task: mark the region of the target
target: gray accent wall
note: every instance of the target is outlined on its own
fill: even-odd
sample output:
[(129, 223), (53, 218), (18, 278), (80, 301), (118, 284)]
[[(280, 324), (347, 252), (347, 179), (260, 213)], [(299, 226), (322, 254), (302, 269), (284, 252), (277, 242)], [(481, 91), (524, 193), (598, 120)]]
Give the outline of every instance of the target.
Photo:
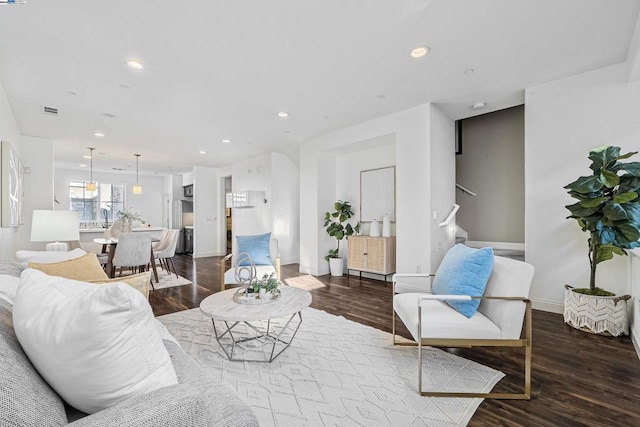
[(456, 189), (456, 200), (460, 207), (456, 220), (457, 224), (469, 233), (469, 241), (524, 243), (524, 222), (525, 208), (524, 185), (524, 105), (511, 108), (462, 120), (462, 154), (456, 156), (456, 182), (477, 194), (477, 198)]

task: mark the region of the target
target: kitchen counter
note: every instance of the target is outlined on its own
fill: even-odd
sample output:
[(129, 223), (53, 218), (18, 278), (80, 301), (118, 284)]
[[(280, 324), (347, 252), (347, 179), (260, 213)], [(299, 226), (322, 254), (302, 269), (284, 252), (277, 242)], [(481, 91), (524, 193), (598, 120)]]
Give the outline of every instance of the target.
[[(136, 232), (153, 231), (160, 231), (164, 230), (164, 227), (148, 227), (142, 226), (144, 227), (137, 227), (132, 229), (132, 231)], [(93, 228), (89, 229), (79, 229), (80, 233), (103, 233), (107, 229), (101, 228)]]

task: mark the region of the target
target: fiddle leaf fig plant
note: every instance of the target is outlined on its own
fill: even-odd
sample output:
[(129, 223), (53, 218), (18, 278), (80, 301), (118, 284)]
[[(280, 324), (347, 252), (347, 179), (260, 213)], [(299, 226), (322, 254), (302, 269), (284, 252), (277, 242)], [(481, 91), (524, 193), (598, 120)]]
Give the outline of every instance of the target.
[(336, 249), (329, 250), (329, 254), (324, 257), (327, 262), (331, 258), (339, 258), (340, 241), (347, 237), (359, 232), (360, 228), (360, 221), (353, 227), (348, 221), (354, 215), (349, 202), (338, 200), (334, 205), (334, 212), (325, 212), (324, 225), (325, 229), (329, 236), (334, 237), (337, 241), (337, 245)]
[(589, 233), (588, 242), (588, 254), (590, 266), (590, 284), (588, 289), (574, 289), (574, 291), (586, 294), (607, 296), (613, 294), (596, 287), (595, 281), (597, 264), (612, 259), (614, 255), (627, 255), (626, 249), (640, 247), (640, 162), (620, 162), (638, 153), (634, 152), (621, 155), (619, 146), (602, 146), (591, 150), (588, 157), (591, 161), (591, 175), (581, 177), (564, 187), (577, 202), (565, 207), (572, 213), (568, 217), (576, 220), (583, 231)]

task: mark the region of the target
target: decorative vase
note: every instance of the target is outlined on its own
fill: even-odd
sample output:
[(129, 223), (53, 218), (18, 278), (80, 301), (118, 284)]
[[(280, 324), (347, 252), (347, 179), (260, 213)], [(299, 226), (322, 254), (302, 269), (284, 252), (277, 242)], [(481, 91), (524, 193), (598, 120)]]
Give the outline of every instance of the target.
[(370, 236), (373, 237), (379, 237), (380, 235), (380, 229), (378, 221), (374, 219), (371, 223), (370, 230)]
[(389, 214), (385, 214), (383, 218), (382, 235), (384, 237), (390, 237), (391, 235), (391, 226)]
[(329, 260), (330, 272), (331, 276), (342, 276), (343, 274), (344, 266), (344, 262), (343, 258), (330, 258)]
[(565, 284), (564, 309), (564, 322), (577, 329), (596, 334), (617, 336), (629, 334), (629, 326), (628, 319), (627, 302), (631, 297), (630, 295), (614, 296), (597, 296), (578, 293), (573, 291), (573, 287)]
[(122, 232), (125, 233), (131, 233), (132, 231), (133, 225), (133, 221), (129, 218), (123, 218), (122, 222), (123, 226)]

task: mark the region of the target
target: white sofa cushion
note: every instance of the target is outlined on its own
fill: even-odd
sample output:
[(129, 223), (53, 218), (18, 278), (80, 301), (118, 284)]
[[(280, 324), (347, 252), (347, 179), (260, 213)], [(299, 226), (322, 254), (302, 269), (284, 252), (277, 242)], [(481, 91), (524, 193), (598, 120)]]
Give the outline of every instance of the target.
[(16, 295), (19, 282), (20, 278), (13, 276), (4, 274), (0, 274), (0, 297), (12, 305)]
[(27, 268), (29, 262), (40, 263), (54, 263), (78, 258), (88, 253), (79, 248), (77, 248), (67, 252), (61, 251), (40, 251), (20, 250), (15, 253), (16, 259), (24, 268)]
[(418, 302), (422, 293), (406, 293), (404, 294), (396, 294), (393, 301), (394, 309), (413, 337), (417, 342), (419, 337), (428, 338), (473, 339), (498, 339), (502, 338), (500, 329), (490, 320), (478, 311), (469, 318), (455, 310), (443, 301), (437, 300), (422, 301), (422, 335), (418, 330)]
[(117, 282), (98, 286), (93, 284), (48, 275), (33, 269), (27, 269), (22, 274), (14, 304), (13, 315), (15, 332), (26, 354), (42, 376), (67, 403), (86, 413), (93, 413), (112, 406), (122, 401), (177, 383), (177, 378), (168, 353), (159, 336), (151, 308), (142, 294), (126, 284)]

